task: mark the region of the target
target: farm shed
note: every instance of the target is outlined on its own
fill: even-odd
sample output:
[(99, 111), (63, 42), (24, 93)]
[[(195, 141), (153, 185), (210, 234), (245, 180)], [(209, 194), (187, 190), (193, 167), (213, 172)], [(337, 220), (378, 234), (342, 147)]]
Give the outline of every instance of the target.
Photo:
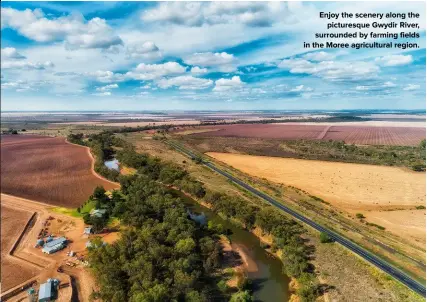
[(50, 241), (45, 244), (46, 247), (52, 247), (59, 244), (66, 244), (67, 240), (65, 237), (59, 237), (55, 239)]
[(53, 284), (52, 282), (48, 280), (48, 282), (41, 284), (38, 297), (38, 301), (41, 302), (47, 301), (51, 301), (54, 299), (53, 290)]
[(92, 227), (86, 227), (84, 230), (84, 234), (90, 235), (91, 233), (92, 235)]
[(59, 237), (45, 244), (42, 250), (44, 253), (51, 254), (56, 252), (66, 247), (67, 239), (64, 237)]

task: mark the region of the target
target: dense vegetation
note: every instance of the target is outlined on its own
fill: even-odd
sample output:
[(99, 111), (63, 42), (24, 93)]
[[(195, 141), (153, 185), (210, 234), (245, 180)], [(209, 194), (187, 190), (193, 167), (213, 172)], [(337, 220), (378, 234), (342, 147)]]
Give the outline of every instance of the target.
[[(214, 299), (222, 291), (212, 284), (211, 279), (219, 265), (221, 254), (216, 237), (221, 228), (209, 227), (205, 229), (188, 220), (183, 203), (172, 194), (169, 188), (178, 189), (208, 203), (214, 211), (250, 230), (258, 226), (264, 233), (273, 235), (272, 251), (282, 250), (282, 260), (284, 264), (284, 273), (299, 279), (298, 293), (302, 301), (313, 301), (318, 294), (318, 286), (312, 267), (309, 262), (311, 247), (307, 246), (301, 236), (303, 229), (297, 222), (282, 215), (274, 207), (254, 205), (240, 198), (209, 191), (179, 166), (145, 154), (137, 153), (132, 145), (124, 142), (108, 133), (103, 133), (95, 136), (89, 136), (91, 148), (101, 148), (92, 152), (101, 156), (117, 145), (115, 156), (121, 164), (137, 169), (137, 173), (132, 176), (118, 176), (124, 198), (117, 197), (108, 207), (108, 212), (130, 227), (123, 235), (122, 239), (116, 244), (93, 250), (90, 258), (101, 285), (100, 297), (104, 300), (113, 301), (163, 301), (176, 299), (178, 301), (202, 301)], [(242, 291), (232, 297), (236, 301), (247, 294)], [(141, 264), (141, 269), (137, 271), (136, 266)]]
[(123, 224), (127, 226), (120, 239), (112, 245), (99, 246), (89, 251), (89, 260), (101, 290), (93, 295), (105, 301), (199, 301), (215, 300), (222, 301), (226, 298), (216, 287), (218, 275), (216, 274), (221, 262), (221, 248), (215, 231), (199, 225), (189, 219), (183, 203), (169, 193), (168, 189), (144, 175), (130, 177), (122, 177), (122, 184), (126, 191), (125, 198), (117, 199), (111, 203), (113, 215), (121, 218)]
[(245, 154), (254, 155), (286, 157), (319, 160), (347, 162), (391, 166), (404, 166), (416, 171), (425, 171), (426, 165), (426, 157), (425, 140), (421, 141), (418, 146), (390, 146), (382, 145), (362, 146), (347, 144), (341, 141), (309, 140), (288, 140), (266, 139), (259, 139), (216, 137), (201, 137), (188, 135), (180, 138), (201, 152), (227, 152), (227, 150), (232, 149)]
[(296, 140), (283, 142), (283, 146), (289, 151), (294, 152), (296, 156), (312, 159), (323, 159), (337, 161), (362, 163), (371, 164), (391, 166), (405, 166), (417, 171), (425, 171), (426, 167), (426, 158), (425, 139), (417, 146), (388, 146), (384, 145), (378, 146), (358, 146), (345, 143), (341, 141), (322, 141)]

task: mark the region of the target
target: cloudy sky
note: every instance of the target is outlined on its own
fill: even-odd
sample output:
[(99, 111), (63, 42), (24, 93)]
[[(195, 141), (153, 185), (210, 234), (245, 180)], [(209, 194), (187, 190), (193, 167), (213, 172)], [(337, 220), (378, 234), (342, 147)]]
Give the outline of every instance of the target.
[[(165, 110), (290, 109), (425, 109), (426, 93), (425, 2), (212, 2), (1, 2), (1, 84), (2, 110)], [(421, 14), (418, 39), (394, 40), (382, 39), (364, 41), (419, 42), (420, 49), (340, 49), (303, 49), (303, 41), (313, 42), (315, 32), (326, 32), (327, 20), (319, 18), (319, 12), (407, 12), (408, 8)], [(389, 29), (390, 33), (400, 33), (401, 29)]]

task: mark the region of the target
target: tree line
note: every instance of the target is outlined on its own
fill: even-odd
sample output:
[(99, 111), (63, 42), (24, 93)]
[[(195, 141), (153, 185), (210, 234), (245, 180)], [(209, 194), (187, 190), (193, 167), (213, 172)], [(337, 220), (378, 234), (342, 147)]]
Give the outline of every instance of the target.
[[(124, 232), (123, 238), (138, 238), (139, 230), (149, 226), (155, 229), (160, 223), (164, 229), (163, 222), (172, 210), (177, 212), (172, 215), (176, 218), (186, 216), (183, 203), (173, 196), (167, 186), (172, 186), (204, 201), (212, 207), (213, 211), (239, 222), (244, 228), (251, 230), (258, 226), (264, 233), (273, 235), (274, 240), (272, 250), (282, 250), (282, 261), (284, 265), (284, 273), (298, 279), (299, 283), (298, 294), (302, 301), (314, 301), (319, 292), (319, 288), (309, 258), (312, 251), (304, 242), (301, 236), (304, 231), (301, 225), (294, 220), (284, 216), (271, 206), (262, 206), (251, 204), (247, 201), (239, 197), (226, 195), (206, 189), (203, 184), (195, 179), (185, 170), (176, 164), (162, 161), (158, 158), (145, 154), (138, 153), (133, 146), (109, 133), (104, 133), (91, 137), (92, 147), (101, 148), (97, 151), (101, 155), (114, 146), (119, 147), (114, 154), (120, 163), (137, 170), (137, 174), (130, 176), (117, 175), (116, 179), (121, 183), (121, 191), (126, 198), (116, 200), (111, 207), (112, 215), (120, 218), (125, 225), (132, 226), (133, 233)], [(197, 237), (192, 237), (194, 225), (190, 222), (183, 221), (182, 228), (175, 229), (172, 224), (167, 236), (172, 236), (173, 240), (168, 243), (177, 242), (182, 239), (177, 232), (183, 232), (194, 241), (194, 248), (200, 244)], [(220, 252), (215, 249), (208, 252), (210, 275), (217, 268)], [(191, 294), (208, 300), (217, 293), (215, 289), (210, 288)], [(178, 289), (168, 297), (180, 297), (187, 301), (186, 295), (182, 296), (182, 291)], [(156, 238), (151, 238), (154, 247), (167, 243)], [(175, 280), (165, 272), (164, 278), (159, 278), (156, 282), (160, 280)], [(138, 250), (131, 258), (129, 254), (127, 258), (133, 262), (133, 256), (137, 257), (142, 251)], [(197, 269), (196, 279), (186, 276), (195, 282), (201, 271)], [(112, 301), (112, 292), (103, 298)], [(210, 233), (211, 240), (215, 242), (215, 234)], [(140, 301), (162, 301), (149, 298)], [(99, 265), (99, 273), (104, 265), (103, 261)], [(92, 258), (95, 263), (99, 263), (100, 259)], [(195, 233), (205, 233), (199, 229)], [(154, 230), (152, 236), (157, 236)], [(163, 254), (157, 254), (161, 259)], [(209, 228), (211, 233), (215, 229)], [(149, 282), (151, 290), (153, 284)], [(147, 247), (151, 246), (151, 240)], [(121, 295), (127, 291), (123, 290)], [(121, 244), (126, 244), (120, 240)], [(101, 286), (101, 295), (103, 291)]]

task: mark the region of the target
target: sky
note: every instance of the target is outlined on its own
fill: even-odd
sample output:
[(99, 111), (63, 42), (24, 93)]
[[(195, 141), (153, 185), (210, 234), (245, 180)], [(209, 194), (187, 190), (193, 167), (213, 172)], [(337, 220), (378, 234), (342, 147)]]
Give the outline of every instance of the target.
[[(20, 110), (264, 110), (421, 109), (426, 108), (426, 77), (425, 2), (96, 2), (9, 2), (1, 1), (1, 111)], [(345, 32), (344, 28), (327, 31), (326, 26), (330, 20), (320, 18), (320, 12), (385, 13), (407, 13), (409, 9), (420, 14), (419, 29), (408, 30), (420, 34), (420, 39), (411, 39), (323, 40), (313, 38), (316, 32)], [(352, 42), (418, 42), (420, 49), (322, 49), (304, 48), (302, 43), (315, 41)], [(396, 28), (382, 31), (397, 34), (403, 30)], [(384, 20), (366, 19), (367, 22)], [(415, 22), (408, 19), (402, 21)]]

